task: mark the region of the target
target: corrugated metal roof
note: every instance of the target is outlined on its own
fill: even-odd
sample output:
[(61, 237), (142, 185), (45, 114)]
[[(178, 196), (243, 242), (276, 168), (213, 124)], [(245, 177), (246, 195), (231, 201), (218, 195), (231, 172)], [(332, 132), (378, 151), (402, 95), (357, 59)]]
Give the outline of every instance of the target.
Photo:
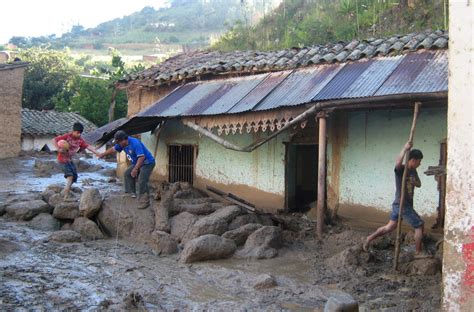
[(324, 65), (296, 70), (282, 83), (260, 104), (256, 110), (266, 110), (283, 106), (292, 106), (311, 102), (313, 97), (318, 94), (321, 90), (346, 64), (335, 64), (333, 65)]
[(291, 74), (291, 71), (283, 71), (269, 74), (265, 79), (249, 93), (239, 101), (237, 105), (230, 110), (229, 113), (236, 113), (243, 112), (251, 110), (275, 89), (284, 80)]
[(447, 80), (448, 68), (447, 50), (411, 53), (394, 57), (382, 57), (348, 63), (340, 63), (302, 68), (291, 71), (284, 71), (245, 77), (188, 83), (184, 85), (138, 114), (138, 116), (172, 117), (177, 116), (216, 115), (268, 110), (286, 106), (293, 106), (312, 102), (333, 101), (342, 99), (371, 97), (388, 95), (441, 92), (447, 92), (448, 86)]

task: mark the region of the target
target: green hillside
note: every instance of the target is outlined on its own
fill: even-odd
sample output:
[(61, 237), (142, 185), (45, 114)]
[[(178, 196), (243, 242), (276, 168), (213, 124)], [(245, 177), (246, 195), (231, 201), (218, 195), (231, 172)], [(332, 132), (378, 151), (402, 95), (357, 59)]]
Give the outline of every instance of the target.
[(225, 51), (242, 50), (270, 50), (317, 44), (322, 44), (342, 40), (346, 41), (356, 38), (382, 37), (391, 34), (402, 34), (430, 29), (447, 29), (447, 0), (284, 0), (276, 10), (264, 17), (257, 25), (247, 25), (243, 23), (237, 23), (213, 45), (214, 49)]
[(13, 37), (10, 42), (22, 48), (47, 44), (55, 48), (61, 48), (68, 47), (74, 49), (101, 50), (110, 46), (122, 49), (141, 50), (157, 46), (189, 46), (193, 48), (208, 47), (211, 39), (216, 39), (228, 29), (229, 25), (233, 25), (240, 20), (250, 20), (258, 13), (276, 6), (282, 0), (249, 0), (245, 1), (239, 0), (171, 0), (169, 6), (157, 10), (151, 7), (146, 7), (139, 11), (127, 16), (102, 23), (96, 27), (87, 29), (80, 25), (73, 26), (70, 32), (64, 34), (60, 37), (46, 36), (30, 38), (18, 37)]

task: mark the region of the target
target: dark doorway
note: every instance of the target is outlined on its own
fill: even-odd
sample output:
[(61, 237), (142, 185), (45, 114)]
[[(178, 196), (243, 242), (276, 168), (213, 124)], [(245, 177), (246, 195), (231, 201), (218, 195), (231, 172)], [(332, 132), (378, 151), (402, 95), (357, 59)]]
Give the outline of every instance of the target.
[(286, 195), (287, 209), (292, 212), (303, 212), (309, 210), (311, 203), (317, 201), (318, 146), (315, 144), (287, 144), (286, 161)]
[(193, 185), (194, 163), (194, 147), (191, 145), (169, 145), (169, 183), (180, 182), (188, 182)]

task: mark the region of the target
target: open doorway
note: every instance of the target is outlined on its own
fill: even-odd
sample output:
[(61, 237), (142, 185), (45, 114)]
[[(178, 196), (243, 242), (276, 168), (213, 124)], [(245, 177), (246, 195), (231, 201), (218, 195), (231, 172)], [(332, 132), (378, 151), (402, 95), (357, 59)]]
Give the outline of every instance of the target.
[(317, 201), (317, 183), (318, 161), (318, 145), (314, 144), (287, 144), (286, 159), (286, 204), (288, 211), (295, 212), (303, 212), (309, 210), (311, 203)]

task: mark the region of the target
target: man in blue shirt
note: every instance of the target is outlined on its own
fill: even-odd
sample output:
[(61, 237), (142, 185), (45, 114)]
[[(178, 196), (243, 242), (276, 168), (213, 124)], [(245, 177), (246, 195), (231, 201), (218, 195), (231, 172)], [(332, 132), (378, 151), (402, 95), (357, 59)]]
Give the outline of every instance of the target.
[(124, 151), (131, 164), (124, 173), (124, 182), (125, 194), (136, 198), (136, 183), (138, 179), (138, 194), (139, 208), (142, 209), (149, 207), (149, 189), (148, 184), (150, 176), (155, 166), (155, 159), (142, 142), (134, 137), (130, 137), (124, 130), (118, 130), (114, 136), (114, 141), (115, 145), (100, 155), (99, 156), (100, 158), (118, 152)]

